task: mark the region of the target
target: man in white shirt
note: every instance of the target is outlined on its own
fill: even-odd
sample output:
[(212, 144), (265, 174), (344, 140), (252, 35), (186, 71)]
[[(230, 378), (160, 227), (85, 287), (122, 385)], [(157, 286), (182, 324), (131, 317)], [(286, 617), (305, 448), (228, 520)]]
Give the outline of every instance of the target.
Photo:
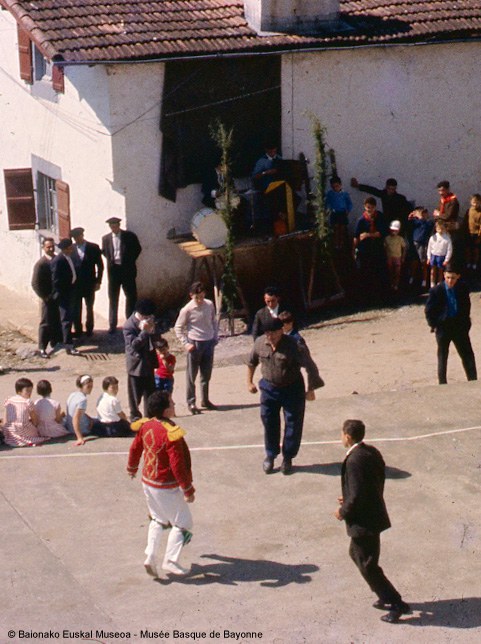
[(71, 230), (71, 236), (75, 241), (73, 258), (77, 273), (78, 281), (78, 299), (74, 323), (74, 329), (78, 338), (82, 335), (82, 300), (84, 300), (86, 312), (85, 328), (87, 336), (91, 336), (94, 328), (94, 310), (95, 294), (100, 288), (104, 269), (100, 247), (96, 244), (85, 240), (83, 227), (77, 227)]
[(57, 302), (59, 309), (62, 332), (63, 343), (68, 354), (73, 355), (79, 355), (78, 350), (73, 347), (73, 342), (71, 330), (74, 317), (77, 298), (77, 291), (78, 283), (76, 270), (71, 256), (73, 252), (73, 245), (70, 238), (64, 238), (57, 244), (61, 252), (51, 261), (53, 299)]
[(192, 414), (200, 414), (200, 410), (196, 405), (195, 382), (197, 375), (200, 369), (201, 401), (201, 407), (210, 410), (216, 409), (215, 405), (209, 400), (209, 384), (212, 372), (215, 345), (218, 341), (218, 329), (213, 302), (205, 298), (205, 286), (200, 282), (194, 282), (189, 289), (190, 302), (181, 309), (175, 325), (175, 332), (177, 337), (183, 345), (187, 354), (187, 405)]
[(137, 237), (133, 232), (121, 229), (120, 224), (121, 220), (117, 217), (111, 217), (105, 222), (110, 226), (111, 232), (102, 237), (102, 252), (106, 259), (108, 279), (109, 309), (109, 333), (115, 333), (118, 320), (118, 304), (121, 287), (125, 296), (125, 316), (127, 320), (133, 313), (137, 299), (136, 278), (137, 274), (136, 261), (141, 252), (142, 248)]

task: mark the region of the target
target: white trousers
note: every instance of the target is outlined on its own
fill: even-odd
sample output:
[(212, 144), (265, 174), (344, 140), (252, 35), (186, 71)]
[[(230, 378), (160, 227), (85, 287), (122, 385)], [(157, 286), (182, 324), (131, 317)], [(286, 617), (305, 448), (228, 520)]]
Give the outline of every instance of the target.
[(145, 551), (148, 558), (154, 561), (161, 541), (164, 530), (163, 526), (171, 525), (172, 527), (169, 534), (164, 559), (164, 564), (169, 561), (178, 562), (184, 542), (183, 530), (192, 531), (192, 516), (188, 505), (185, 501), (183, 493), (180, 488), (170, 489), (162, 489), (154, 488), (143, 483), (143, 488), (149, 513), (152, 518), (149, 525), (147, 545)]

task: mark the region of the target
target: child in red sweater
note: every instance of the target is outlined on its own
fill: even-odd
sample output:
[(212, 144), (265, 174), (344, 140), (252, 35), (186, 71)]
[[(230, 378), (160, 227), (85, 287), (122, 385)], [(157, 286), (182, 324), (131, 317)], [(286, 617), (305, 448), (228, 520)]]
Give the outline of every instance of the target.
[(176, 363), (176, 357), (170, 353), (167, 339), (161, 338), (154, 342), (158, 363), (158, 367), (154, 372), (155, 383), (156, 389), (173, 393), (174, 375), (174, 371)]
[(145, 550), (146, 558), (144, 564), (147, 574), (157, 577), (156, 555), (164, 530), (171, 530), (167, 542), (162, 568), (171, 574), (182, 575), (188, 574), (191, 570), (181, 566), (179, 560), (182, 548), (192, 539), (192, 516), (188, 505), (195, 500), (195, 490), (192, 483), (191, 461), (188, 447), (184, 439), (185, 431), (171, 421), (175, 414), (171, 395), (164, 391), (156, 391), (148, 398), (148, 413), (151, 418), (144, 420), (130, 448), (127, 470), (132, 479), (136, 476), (142, 452), (144, 452), (142, 483), (150, 517), (147, 545)]

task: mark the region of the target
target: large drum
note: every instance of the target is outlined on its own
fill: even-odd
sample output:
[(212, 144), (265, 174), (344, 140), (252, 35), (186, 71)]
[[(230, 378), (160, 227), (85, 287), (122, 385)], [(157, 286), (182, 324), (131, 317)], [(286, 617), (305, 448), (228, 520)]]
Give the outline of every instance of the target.
[(198, 211), (194, 216), (191, 223), (191, 229), (194, 236), (198, 241), (208, 248), (219, 248), (225, 245), (228, 231), (225, 223), (220, 213), (210, 208), (205, 207)]

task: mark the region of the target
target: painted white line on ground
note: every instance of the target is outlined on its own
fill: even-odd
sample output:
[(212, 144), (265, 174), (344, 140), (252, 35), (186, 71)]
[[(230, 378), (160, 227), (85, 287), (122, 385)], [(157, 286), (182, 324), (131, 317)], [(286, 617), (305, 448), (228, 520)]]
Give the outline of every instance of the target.
[[(0, 456), (0, 460), (17, 459), (45, 459), (86, 457), (95, 456), (128, 456), (128, 451), (109, 451), (107, 452), (91, 452), (60, 454), (40, 454)], [(390, 442), (406, 442), (466, 432), (481, 429), (481, 426), (471, 426), (473, 427), (460, 428), (431, 433), (405, 437), (396, 437), (368, 438), (367, 443)], [(194, 447), (189, 448), (191, 452), (236, 450), (264, 448), (264, 444), (248, 444), (246, 445), (218, 446)], [(302, 447), (310, 446), (329, 445), (340, 445), (340, 440), (333, 440), (331, 441), (302, 441)]]

